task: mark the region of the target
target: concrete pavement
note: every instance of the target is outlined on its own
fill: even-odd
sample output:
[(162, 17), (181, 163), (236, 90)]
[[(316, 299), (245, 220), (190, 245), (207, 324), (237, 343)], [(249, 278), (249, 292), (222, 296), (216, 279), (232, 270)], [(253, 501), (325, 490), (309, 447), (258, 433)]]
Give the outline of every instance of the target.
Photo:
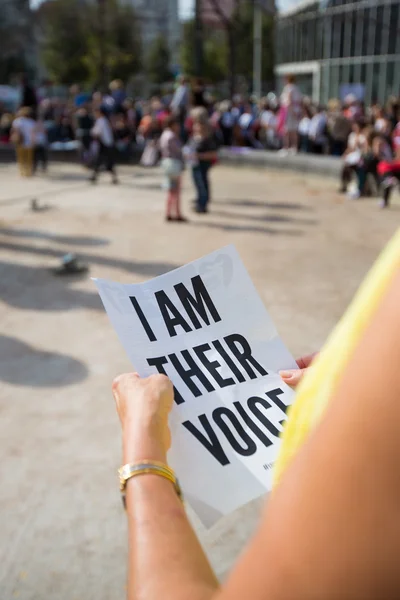
[[(88, 185), (85, 172), (75, 165), (54, 165), (48, 178), (20, 181), (14, 166), (0, 165), (0, 434), (1, 446), (0, 483), (0, 599), (114, 600), (124, 596), (126, 561), (126, 522), (120, 504), (116, 470), (120, 462), (120, 432), (110, 392), (112, 377), (131, 367), (109, 323), (90, 278), (56, 278), (50, 270), (67, 250), (75, 252), (90, 265), (91, 275), (126, 282), (138, 282), (164, 272), (229, 243), (235, 243), (286, 344), (295, 355), (318, 349), (343, 311), (372, 262), (400, 223), (400, 204), (397, 196), (392, 209), (379, 212), (374, 199), (350, 202), (337, 194), (335, 180), (290, 173), (217, 167), (212, 174), (213, 200), (209, 216), (191, 216), (190, 225), (164, 223), (164, 192), (160, 191), (161, 172), (129, 167), (121, 169), (122, 186), (112, 187), (105, 174), (96, 188)], [(261, 504), (255, 502), (206, 533), (195, 523), (218, 574), (224, 577), (255, 526)], [(184, 187), (185, 208), (194, 194), (187, 174)], [(35, 196), (46, 210), (31, 212), (28, 203)]]

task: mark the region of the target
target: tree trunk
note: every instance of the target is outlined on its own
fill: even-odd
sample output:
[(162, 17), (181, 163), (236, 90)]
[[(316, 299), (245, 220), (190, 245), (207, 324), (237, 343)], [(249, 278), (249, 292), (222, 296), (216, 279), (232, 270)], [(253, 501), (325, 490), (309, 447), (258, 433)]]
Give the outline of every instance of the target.
[(229, 84), (230, 94), (231, 100), (235, 94), (236, 90), (236, 57), (235, 34), (234, 27), (231, 25), (226, 27), (227, 40), (229, 52)]

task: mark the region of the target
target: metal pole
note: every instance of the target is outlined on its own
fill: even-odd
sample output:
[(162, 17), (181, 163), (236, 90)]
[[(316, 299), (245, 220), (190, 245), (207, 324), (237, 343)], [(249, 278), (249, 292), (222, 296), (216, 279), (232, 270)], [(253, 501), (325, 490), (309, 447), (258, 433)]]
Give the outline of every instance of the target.
[(257, 96), (257, 98), (261, 98), (262, 92), (262, 17), (263, 15), (261, 6), (258, 0), (254, 0), (254, 25), (253, 58), (253, 94)]
[(196, 76), (201, 77), (203, 70), (203, 43), (202, 20), (202, 0), (195, 0), (195, 53), (194, 62), (195, 72)]

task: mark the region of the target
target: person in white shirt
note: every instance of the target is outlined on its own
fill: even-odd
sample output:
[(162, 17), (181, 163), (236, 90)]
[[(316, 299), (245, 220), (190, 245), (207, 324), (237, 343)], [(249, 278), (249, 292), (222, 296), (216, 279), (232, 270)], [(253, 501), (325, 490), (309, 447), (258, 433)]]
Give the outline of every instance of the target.
[(101, 107), (95, 110), (96, 121), (91, 131), (92, 138), (98, 142), (98, 150), (96, 159), (94, 165), (93, 175), (90, 179), (92, 183), (96, 183), (100, 168), (104, 165), (106, 170), (111, 174), (113, 184), (118, 184), (118, 180), (115, 168), (115, 145), (113, 129), (105, 109)]
[(33, 173), (33, 162), (34, 132), (36, 123), (32, 116), (32, 111), (30, 107), (22, 107), (18, 112), (17, 118), (13, 121), (11, 135), (11, 141), (15, 144), (16, 150), (17, 160), (20, 170), (21, 175), (24, 177), (30, 177)]

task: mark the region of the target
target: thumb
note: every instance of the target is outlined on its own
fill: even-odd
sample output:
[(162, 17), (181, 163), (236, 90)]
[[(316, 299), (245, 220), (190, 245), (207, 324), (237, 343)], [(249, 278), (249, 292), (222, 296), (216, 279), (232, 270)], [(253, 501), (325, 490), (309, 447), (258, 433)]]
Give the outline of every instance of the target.
[(279, 374), (284, 382), (288, 385), (292, 387), (297, 387), (304, 375), (307, 369), (294, 369), (290, 370), (280, 371)]

